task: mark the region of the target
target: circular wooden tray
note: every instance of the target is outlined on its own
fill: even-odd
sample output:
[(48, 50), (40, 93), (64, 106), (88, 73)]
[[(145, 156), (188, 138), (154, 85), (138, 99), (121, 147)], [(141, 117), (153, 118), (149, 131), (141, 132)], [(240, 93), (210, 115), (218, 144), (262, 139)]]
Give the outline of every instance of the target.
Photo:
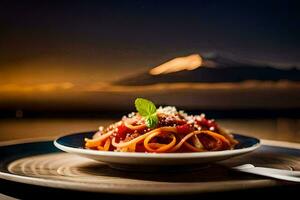
[(107, 165), (74, 155), (61, 152), (53, 146), (52, 141), (40, 141), (20, 141), (0, 144), (0, 177), (4, 179), (24, 183), (43, 186), (83, 191), (125, 194), (183, 194), (235, 190), (293, 184), (288, 182), (271, 179), (232, 171), (230, 167), (246, 163), (250, 163), (256, 166), (261, 166), (292, 170), (300, 170), (300, 144), (265, 140), (262, 141), (262, 147), (252, 153), (234, 158), (207, 166), (202, 166), (183, 169), (172, 169), (158, 172), (146, 173), (139, 173), (119, 171), (111, 169)]

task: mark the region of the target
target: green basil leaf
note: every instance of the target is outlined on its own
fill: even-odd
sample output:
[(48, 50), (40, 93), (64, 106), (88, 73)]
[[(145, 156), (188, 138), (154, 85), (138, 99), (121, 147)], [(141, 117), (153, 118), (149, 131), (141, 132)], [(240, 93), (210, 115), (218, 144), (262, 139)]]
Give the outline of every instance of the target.
[(137, 98), (135, 101), (135, 106), (139, 114), (143, 117), (144, 117), (147, 127), (151, 128), (155, 128), (157, 125), (159, 120), (156, 112), (156, 107), (154, 103), (146, 99), (141, 98)]
[(154, 103), (146, 99), (141, 98), (137, 98), (135, 101), (135, 106), (137, 110), (141, 116), (146, 117), (155, 113), (156, 113), (156, 107)]
[(156, 114), (152, 114), (152, 115), (146, 117), (145, 120), (147, 127), (151, 128), (155, 128), (157, 126), (158, 122), (159, 121), (157, 116)]

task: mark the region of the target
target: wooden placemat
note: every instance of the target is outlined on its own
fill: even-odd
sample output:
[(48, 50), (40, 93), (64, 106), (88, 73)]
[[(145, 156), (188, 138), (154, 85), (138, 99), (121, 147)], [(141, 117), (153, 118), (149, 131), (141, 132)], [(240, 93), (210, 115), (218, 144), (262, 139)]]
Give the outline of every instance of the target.
[(246, 163), (250, 163), (259, 166), (271, 167), (290, 170), (300, 170), (300, 145), (295, 143), (287, 143), (268, 141), (263, 141), (263, 146), (254, 152), (243, 156), (236, 157), (231, 159), (207, 166), (201, 166), (198, 168), (188, 168), (178, 171), (174, 170), (149, 173), (140, 173), (120, 171), (109, 168), (106, 164), (97, 162), (71, 154), (59, 152), (54, 148), (51, 141), (0, 146), (2, 153), (0, 167), (0, 177), (10, 180), (20, 182), (37, 185), (60, 188), (86, 191), (131, 194), (166, 194), (195, 193), (234, 190), (293, 184), (288, 182), (242, 173), (231, 171), (230, 167)]

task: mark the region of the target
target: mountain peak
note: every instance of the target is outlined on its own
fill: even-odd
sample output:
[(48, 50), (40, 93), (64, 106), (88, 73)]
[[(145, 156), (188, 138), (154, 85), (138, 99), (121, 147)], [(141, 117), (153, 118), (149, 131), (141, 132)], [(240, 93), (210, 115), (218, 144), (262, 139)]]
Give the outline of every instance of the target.
[(201, 55), (197, 54), (193, 54), (188, 56), (175, 58), (150, 70), (148, 73), (140, 73), (115, 82), (115, 84), (128, 85), (145, 85), (163, 83), (177, 83), (181, 82), (202, 83), (214, 83), (231, 82), (233, 83), (251, 80), (264, 81), (278, 81), (283, 80), (296, 81), (300, 81), (300, 72), (297, 68), (287, 69), (280, 69), (267, 64), (261, 64), (254, 61), (247, 61), (224, 56), (217, 53), (210, 53)]
[(156, 67), (151, 69), (149, 72), (149, 74), (154, 75), (167, 74), (181, 71), (186, 70), (194, 70), (202, 65), (203, 61), (203, 58), (198, 54), (193, 54), (188, 56), (182, 57), (178, 57), (170, 60)]

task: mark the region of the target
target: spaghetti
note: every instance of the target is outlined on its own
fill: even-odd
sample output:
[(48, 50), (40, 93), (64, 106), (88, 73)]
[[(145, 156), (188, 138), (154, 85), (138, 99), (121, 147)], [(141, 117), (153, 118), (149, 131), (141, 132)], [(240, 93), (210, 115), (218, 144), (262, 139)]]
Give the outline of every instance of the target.
[(92, 139), (85, 138), (85, 148), (103, 151), (134, 152), (165, 153), (176, 152), (194, 152), (215, 151), (228, 150), (233, 149), (237, 142), (230, 133), (219, 127), (215, 121), (207, 119), (204, 114), (198, 115), (188, 115), (182, 111), (177, 111), (175, 107), (160, 107), (155, 112), (155, 117), (157, 118), (157, 122), (154, 127), (150, 127), (147, 123), (147, 118), (143, 117), (140, 113), (135, 112), (123, 117), (120, 121), (111, 125), (105, 129), (102, 126)]

